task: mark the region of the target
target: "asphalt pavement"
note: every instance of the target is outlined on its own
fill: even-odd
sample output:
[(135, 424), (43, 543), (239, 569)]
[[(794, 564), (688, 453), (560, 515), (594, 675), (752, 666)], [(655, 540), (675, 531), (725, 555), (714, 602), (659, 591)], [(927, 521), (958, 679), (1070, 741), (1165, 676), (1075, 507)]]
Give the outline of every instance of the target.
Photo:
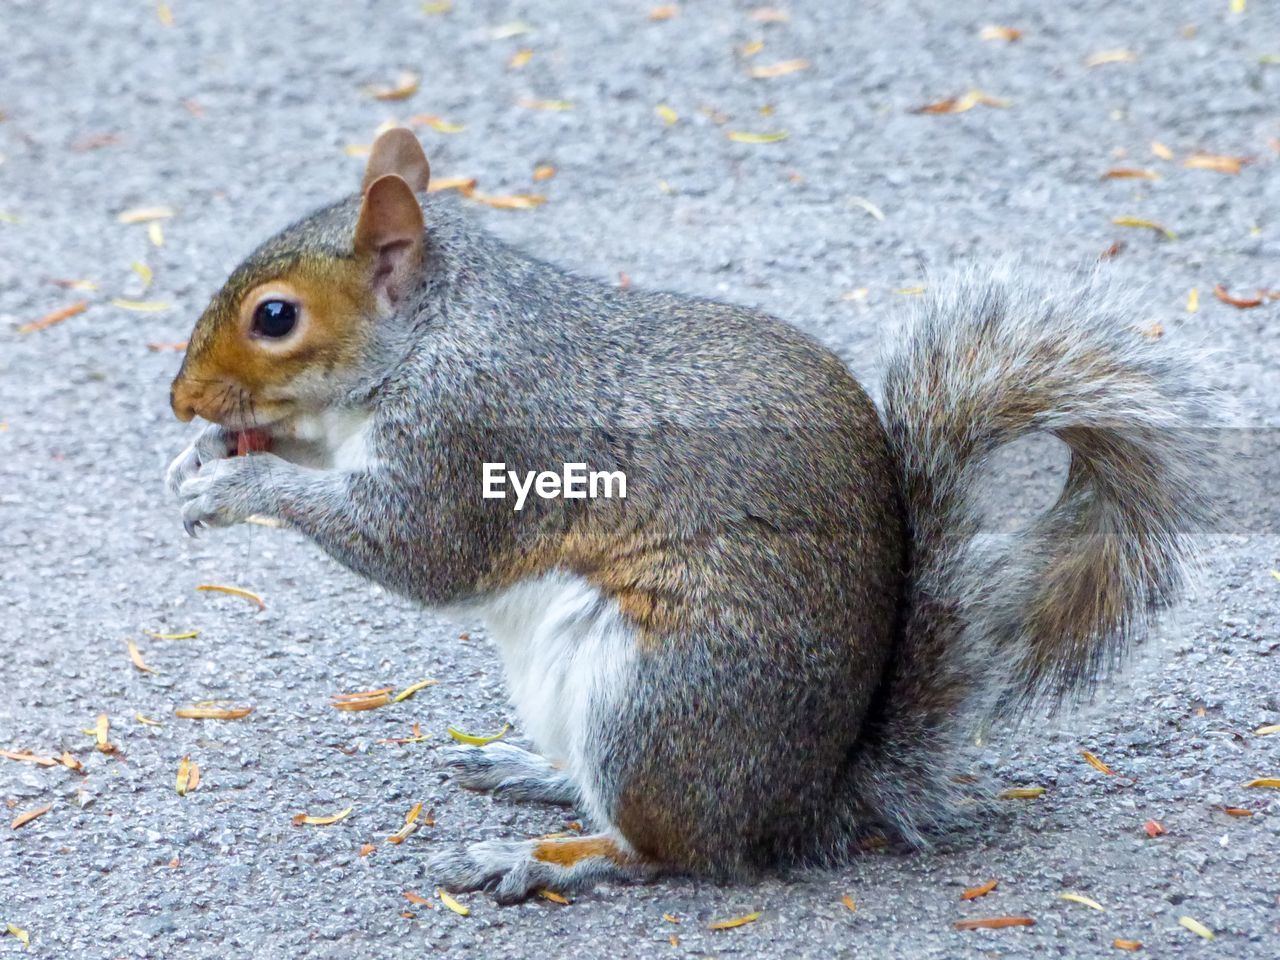
[[(459, 896), (470, 916), (448, 910), (423, 867), (435, 843), (572, 830), (573, 813), (512, 805), (453, 788), (437, 760), (448, 726), (488, 733), (514, 721), (493, 647), (477, 624), (446, 622), (357, 579), (289, 531), (248, 525), (191, 541), (162, 485), (162, 468), (190, 437), (167, 409), (167, 390), (192, 322), (225, 275), (261, 238), (357, 186), (364, 148), (387, 121), (414, 123), (438, 177), (475, 178), (482, 195), (544, 195), (544, 205), (514, 211), (463, 200), (480, 222), (547, 259), (606, 280), (758, 304), (822, 338), (874, 385), (877, 355), (917, 290), (952, 265), (1017, 253), (1047, 272), (1097, 262), (1143, 295), (1145, 330), (1212, 349), (1237, 424), (1264, 438), (1280, 423), (1280, 299), (1238, 306), (1280, 285), (1280, 8), (1266, 0), (964, 4), (686, 2), (674, 10), (616, 0), (543, 2), (65, 3), (7, 0), (0, 7), (0, 514), (0, 749), (59, 762), (0, 758), (0, 953), (48, 957), (1098, 957), (1124, 955), (1113, 940), (1142, 942), (1142, 955), (1270, 960), (1280, 954), (1280, 791), (1244, 784), (1280, 774), (1280, 736), (1254, 733), (1280, 721), (1280, 535), (1267, 510), (1245, 511), (1204, 539), (1207, 560), (1190, 597), (1119, 680), (1082, 709), (998, 731), (972, 750), (972, 772), (997, 789), (1043, 787), (1038, 798), (1004, 800), (930, 851), (871, 850), (844, 868), (721, 886), (684, 877), (499, 908), (480, 895)], [(334, 710), (334, 694), (438, 680), (404, 701), (369, 711)], [(235, 720), (183, 720), (173, 710), (205, 701), (254, 712)], [(1035, 925), (961, 932), (957, 920), (1032, 917)], [(402, 844), (386, 843), (420, 802), (424, 821)], [(196, 789), (175, 789), (184, 756), (200, 768)], [(264, 602), (201, 590), (202, 583), (247, 588)], [(295, 815), (331, 816), (352, 809), (336, 824), (293, 826)], [(759, 912), (754, 921), (723, 931), (708, 924)], [(995, 880), (991, 893), (966, 901), (961, 892)]]

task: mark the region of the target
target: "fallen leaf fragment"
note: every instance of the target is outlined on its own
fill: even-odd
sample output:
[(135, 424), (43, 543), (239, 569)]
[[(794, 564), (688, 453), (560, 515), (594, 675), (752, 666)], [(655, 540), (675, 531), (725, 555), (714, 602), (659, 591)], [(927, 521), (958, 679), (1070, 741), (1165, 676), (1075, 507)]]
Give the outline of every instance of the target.
[(1172, 160), (1174, 155), (1171, 149), (1164, 144), (1158, 141), (1152, 141), (1150, 148), (1153, 154), (1163, 160)]
[(1248, 788), (1261, 788), (1280, 789), (1280, 778), (1258, 778), (1244, 785)]
[(559, 893), (549, 889), (543, 889), (538, 891), (540, 897), (554, 903), (564, 906), (570, 905), (570, 901)]
[(1256, 736), (1266, 736), (1280, 734), (1280, 724), (1276, 724), (1272, 725), (1268, 725), (1257, 728), (1254, 732)]
[(1189, 291), (1186, 303), (1186, 311), (1189, 313), (1196, 313), (1199, 308), (1199, 293), (1198, 288), (1193, 288)]
[(470, 200), (489, 206), (496, 209), (521, 210), (533, 209), (546, 203), (546, 196), (535, 194), (491, 195), (472, 190), (463, 194)]
[(841, 902), (846, 908), (852, 912), (857, 912), (857, 904), (850, 895), (846, 894), (841, 897)]
[(175, 215), (173, 208), (166, 206), (129, 208), (117, 215), (117, 221), (123, 224), (134, 224), (169, 218)]
[(452, 726), (447, 727), (447, 731), (454, 740), (460, 743), (476, 746), (482, 746), (500, 739), (510, 730), (510, 724), (504, 724), (502, 728), (495, 734), (483, 736), (468, 734), (461, 731)]
[(364, 843), (359, 850), (359, 856), (363, 858), (368, 856), (377, 850), (377, 845), (373, 843)]
[(1120, 216), (1112, 219), (1112, 223), (1118, 226), (1149, 229), (1161, 233), (1166, 239), (1173, 240), (1177, 237), (1175, 233), (1157, 222), (1145, 219), (1128, 216)]
[(1215, 935), (1209, 928), (1193, 918), (1184, 915), (1179, 917), (1179, 923), (1187, 929), (1208, 941), (1214, 939)]
[(139, 713), (135, 713), (135, 721), (144, 725), (151, 726), (164, 726), (161, 722), (147, 717)]
[(174, 19), (172, 11), (169, 5), (163, 1), (156, 4), (156, 16), (161, 25), (167, 27), (172, 27), (174, 24)]
[(668, 4), (652, 8), (649, 12), (649, 19), (652, 21), (663, 21), (672, 19), (678, 15), (680, 11), (678, 6), (673, 4)]
[(451, 0), (436, 0), (436, 2), (427, 2), (422, 4), (420, 9), (424, 14), (431, 15), (441, 15), (449, 13), (453, 7)]
[(162, 312), (170, 309), (171, 305), (163, 301), (149, 301), (121, 298), (113, 298), (110, 302), (112, 306), (133, 312), (146, 313), (153, 313)]
[(895, 294), (907, 296), (918, 296), (923, 295), (926, 289), (924, 285), (914, 285), (905, 287), (897, 288), (893, 291)]
[(1240, 818), (1251, 817), (1254, 815), (1254, 811), (1248, 809), (1228, 806), (1222, 808), (1224, 813), (1229, 816)]
[(667, 922), (674, 924), (679, 924), (681, 921), (679, 917), (670, 913), (664, 913), (661, 918)]
[(1112, 946), (1117, 949), (1131, 952), (1135, 952), (1142, 949), (1142, 945), (1141, 941), (1121, 939), (1113, 939)]
[(521, 69), (531, 61), (534, 55), (534, 51), (530, 49), (521, 49), (514, 53), (508, 62), (508, 69), (515, 70)]
[(735, 142), (747, 144), (767, 144), (780, 142), (786, 139), (790, 135), (785, 131), (780, 131), (768, 133), (756, 133), (732, 131), (727, 133), (728, 139)]
[(82, 291), (93, 291), (98, 289), (98, 285), (94, 281), (86, 279), (51, 279), (49, 282), (61, 288)]
[(564, 112), (573, 110), (574, 106), (570, 101), (554, 99), (536, 99), (524, 98), (518, 101), (519, 106), (529, 109), (558, 112)]
[(302, 813), (295, 815), (291, 821), (294, 826), (308, 825), (323, 826), (333, 825), (347, 818), (353, 812), (354, 806), (349, 806), (337, 814), (326, 816), (315, 816)]
[(1103, 773), (1110, 776), (1119, 776), (1109, 766), (1102, 761), (1094, 754), (1087, 750), (1082, 750), (1081, 753), (1084, 759), (1093, 767)]
[(758, 40), (754, 40), (746, 43), (737, 48), (737, 52), (740, 57), (747, 59), (753, 57), (759, 53), (764, 49), (764, 43)]
[(260, 610), (264, 610), (266, 605), (262, 597), (255, 593), (245, 589), (232, 586), (209, 584), (197, 585), (196, 590), (202, 592), (218, 592), (246, 599), (256, 604)]
[(1228, 293), (1225, 287), (1221, 283), (1215, 284), (1214, 291), (1216, 297), (1222, 302), (1240, 309), (1250, 309), (1261, 305), (1264, 298), (1262, 294), (1249, 298), (1235, 297)]
[(174, 714), (178, 718), (189, 719), (232, 720), (242, 719), (250, 715), (256, 708), (252, 706), (232, 708), (223, 708), (204, 706), (192, 706), (188, 707), (175, 709)]
[(465, 125), (450, 122), (439, 116), (430, 114), (420, 114), (409, 118), (408, 122), (413, 125), (427, 126), (438, 132), (446, 134), (455, 134), (465, 130)]
[(179, 796), (185, 796), (190, 788), (191, 770), (193, 765), (190, 759), (190, 755), (185, 755), (180, 762), (176, 777), (175, 788)]
[(423, 804), (419, 802), (410, 810), (406, 816), (404, 825), (394, 834), (386, 838), (386, 842), (396, 845), (400, 844), (415, 832), (418, 828), (418, 820), (421, 814)]
[(1250, 162), (1250, 158), (1223, 155), (1196, 153), (1186, 158), (1183, 164), (1184, 168), (1209, 170), (1231, 175), (1238, 175), (1244, 165)]
[(666, 125), (670, 126), (676, 124), (679, 118), (677, 112), (669, 106), (665, 104), (660, 104), (655, 107), (655, 112), (663, 121)]
[(164, 235), (163, 230), (159, 222), (153, 222), (148, 225), (148, 238), (152, 245), (156, 247), (161, 247), (164, 243)]
[(431, 179), (428, 188), (429, 193), (451, 190), (458, 190), (465, 195), (469, 195), (475, 190), (477, 183), (476, 178), (458, 177)]
[(552, 178), (556, 175), (557, 171), (555, 167), (551, 165), (544, 164), (536, 166), (532, 175), (532, 179), (536, 182), (540, 182), (548, 180)]
[(1154, 838), (1166, 834), (1167, 830), (1160, 822), (1153, 819), (1147, 819), (1144, 824), (1144, 830), (1149, 837)]
[(980, 929), (1002, 929), (1011, 927), (1034, 926), (1035, 920), (1029, 917), (1004, 916), (1000, 917), (963, 919), (953, 924), (957, 930), (966, 931)]
[(87, 301), (82, 301), (57, 309), (34, 321), (29, 322), (18, 327), (17, 332), (21, 334), (27, 334), (51, 327), (85, 311), (89, 305)]
[(150, 287), (153, 281), (154, 274), (152, 269), (146, 264), (139, 261), (136, 261), (131, 264), (131, 269), (142, 279), (143, 291)]
[(1099, 912), (1105, 912), (1105, 908), (1097, 901), (1081, 894), (1068, 892), (1059, 895), (1059, 899), (1077, 903)]
[(1111, 168), (1103, 174), (1103, 179), (1140, 179), (1155, 180), (1160, 179), (1159, 174), (1152, 170), (1143, 168)]
[(160, 633), (147, 630), (143, 630), (145, 634), (153, 639), (162, 640), (184, 640), (197, 638), (200, 634), (200, 630), (194, 630), (177, 633)]
[(977, 36), (984, 41), (994, 41), (1015, 42), (1022, 37), (1023, 31), (1013, 27), (998, 25), (989, 25), (982, 28)]
[(751, 10), (750, 17), (753, 21), (761, 23), (770, 23), (785, 22), (789, 20), (789, 12), (777, 8), (763, 7)]
[(413, 891), (402, 891), (402, 896), (411, 903), (418, 906), (433, 906), (430, 900)]
[(920, 114), (941, 114), (964, 113), (979, 105), (989, 106), (999, 108), (1007, 108), (1010, 104), (1009, 100), (991, 96), (979, 90), (973, 89), (958, 97), (949, 98), (914, 108), (909, 112)]
[(115, 745), (110, 743), (109, 738), (109, 718), (107, 714), (101, 712), (96, 719), (94, 731), (97, 749), (104, 754), (110, 754), (116, 751)]
[(438, 888), (436, 892), (442, 903), (450, 910), (459, 915), (465, 917), (470, 915), (470, 909), (457, 901), (442, 889)]
[(1035, 799), (1043, 796), (1046, 792), (1046, 788), (1038, 786), (1031, 787), (1011, 788), (1002, 791), (998, 796), (999, 799)]
[(399, 73), (394, 84), (369, 86), (364, 89), (374, 99), (382, 101), (391, 101), (407, 99), (419, 90), (419, 77), (415, 72), (405, 70)]
[(15, 937), (28, 949), (30, 948), (30, 937), (28, 931), (11, 923), (6, 923), (6, 933)]
[(336, 709), (347, 711), (363, 711), (377, 708), (388, 705), (391, 701), (390, 694), (394, 688), (384, 688), (334, 695), (332, 706)]
[(713, 930), (722, 930), (735, 928), (755, 922), (762, 914), (759, 910), (748, 914), (732, 918), (722, 920), (714, 921), (708, 924), (708, 929)]
[(429, 686), (436, 685), (438, 681), (431, 679), (426, 679), (412, 684), (399, 692), (393, 698), (393, 702), (399, 703), (414, 696), (419, 691)]
[(135, 668), (142, 672), (155, 674), (157, 671), (145, 662), (141, 652), (133, 640), (126, 640), (129, 657)]
[(51, 803), (44, 806), (30, 810), (18, 815), (11, 823), (11, 829), (16, 830), (49, 812), (52, 808), (53, 804)]
[(1108, 64), (1134, 62), (1138, 59), (1136, 54), (1132, 51), (1127, 49), (1113, 49), (1098, 52), (1089, 56), (1085, 61), (1086, 67), (1095, 67)]
[(23, 762), (28, 762), (43, 766), (56, 766), (59, 762), (57, 758), (36, 755), (28, 752), (0, 750), (0, 756), (11, 760)]
[(997, 888), (998, 884), (998, 879), (993, 879), (978, 886), (964, 890), (960, 897), (961, 900), (966, 901), (974, 900), (985, 896)]
[(784, 61), (774, 64), (753, 67), (750, 71), (750, 76), (757, 79), (770, 79), (808, 70), (811, 66), (811, 61), (801, 58)]
[(492, 31), (492, 38), (499, 40), (505, 39), (529, 33), (532, 29), (529, 25), (521, 21), (513, 21), (499, 26)]
[(64, 751), (59, 760), (62, 765), (67, 768), (74, 771), (79, 771), (83, 770), (83, 764), (68, 752)]

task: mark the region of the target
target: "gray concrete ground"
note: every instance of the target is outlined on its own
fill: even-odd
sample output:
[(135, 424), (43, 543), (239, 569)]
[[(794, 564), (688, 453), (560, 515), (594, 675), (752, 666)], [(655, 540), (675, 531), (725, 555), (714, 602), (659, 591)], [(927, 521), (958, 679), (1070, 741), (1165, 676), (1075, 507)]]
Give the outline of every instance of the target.
[[(249, 526), (190, 541), (161, 485), (161, 469), (188, 436), (165, 405), (178, 354), (148, 347), (183, 340), (205, 300), (250, 246), (294, 217), (353, 188), (362, 163), (343, 148), (369, 142), (381, 122), (432, 113), (466, 128), (452, 135), (421, 127), (437, 176), (474, 176), (489, 194), (543, 192), (549, 201), (533, 212), (474, 208), (481, 221), (547, 258), (599, 276), (760, 304), (826, 340), (872, 381), (875, 350), (928, 270), (1017, 250), (1054, 269), (1090, 261), (1120, 242), (1111, 270), (1146, 291), (1144, 324), (1218, 348), (1244, 423), (1274, 427), (1280, 414), (1280, 302), (1242, 311), (1215, 299), (1212, 287), (1280, 289), (1280, 12), (1267, 0), (1194, 2), (948, 3), (790, 3), (786, 20), (765, 23), (750, 4), (691, 0), (670, 20), (652, 20), (643, 2), (468, 3), (434, 14), (417, 2), (171, 3), (171, 26), (153, 4), (2, 2), (0, 9), (0, 644), (5, 652), (0, 748), (77, 757), (83, 772), (0, 758), (5, 820), (51, 803), (49, 813), (15, 830), (0, 824), (0, 920), (29, 932), (33, 957), (655, 956), (1115, 956), (1114, 937), (1142, 941), (1149, 956), (1273, 958), (1280, 952), (1280, 791), (1244, 788), (1254, 777), (1280, 777), (1280, 739), (1252, 733), (1280, 720), (1280, 540), (1261, 520), (1213, 537), (1201, 585), (1128, 674), (1082, 711), (1003, 732), (973, 751), (973, 771), (997, 785), (1043, 785), (1040, 800), (1007, 801), (931, 853), (872, 852), (841, 870), (722, 887), (683, 878), (503, 909), (474, 894), (469, 918), (444, 910), (422, 865), (436, 841), (556, 832), (567, 817), (458, 792), (435, 761), (448, 724), (486, 732), (509, 719), (493, 649), (475, 625), (447, 623), (361, 583), (289, 532)], [(428, 678), (440, 684), (386, 709), (346, 714), (329, 707), (331, 694)], [(257, 708), (240, 721), (177, 720), (173, 708), (213, 697)], [(976, 88), (1009, 103), (945, 116), (910, 110)], [(422, 76), (409, 100), (377, 102), (362, 88), (393, 81), (400, 69)], [(1182, 166), (1195, 151), (1254, 158), (1236, 175)], [(419, 801), (436, 821), (398, 847), (382, 842)], [(121, 210), (170, 205), (160, 247)], [(957, 932), (959, 918), (1031, 915), (1032, 928)], [(225, 582), (261, 591), (267, 608), (194, 588)], [(35, 333), (17, 327), (84, 299), (88, 310)], [(174, 779), (186, 754), (204, 771), (197, 791), (178, 797)], [(84, 732), (103, 712), (117, 753), (100, 754)], [(293, 827), (292, 815), (330, 813), (355, 808), (333, 827)], [(766, 80), (749, 70), (799, 57), (811, 68)], [(1177, 238), (1111, 223), (1124, 215), (1162, 222)], [(989, 22), (1025, 30), (1015, 43), (978, 38)], [(782, 143), (733, 143), (726, 133), (784, 131)], [(1155, 170), (1161, 179), (1100, 179), (1113, 166)], [(716, 933), (707, 922), (756, 911), (756, 923)], [(1085, 748), (1131, 779), (1105, 776), (1080, 758)], [(112, 298), (168, 303), (160, 313), (130, 312)], [(131, 666), (125, 639), (134, 638), (155, 674)], [(520, 107), (521, 99), (571, 101), (564, 112)], [(962, 903), (961, 890), (997, 878), (987, 897)], [(1185, 915), (1217, 933), (1210, 942), (1179, 924)], [(1089, 67), (1090, 56), (1127, 49), (1132, 57)], [(417, 722), (430, 740), (394, 746)], [(154, 640), (145, 633), (190, 631), (196, 639)], [(84, 279), (96, 290), (65, 289), (53, 281)], [(532, 181), (540, 164), (556, 166), (553, 180)], [(1104, 913), (1059, 897), (1091, 896)], [(155, 271), (145, 292), (134, 261)], [(9, 933), (0, 956), (22, 951)]]

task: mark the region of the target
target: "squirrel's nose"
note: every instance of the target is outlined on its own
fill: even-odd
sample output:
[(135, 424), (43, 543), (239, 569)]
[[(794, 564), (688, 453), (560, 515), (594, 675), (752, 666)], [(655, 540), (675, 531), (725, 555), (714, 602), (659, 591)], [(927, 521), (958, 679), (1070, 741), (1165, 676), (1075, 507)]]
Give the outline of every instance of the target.
[(183, 422), (190, 422), (196, 414), (196, 398), (186, 382), (179, 376), (173, 383), (170, 393), (170, 404), (176, 418)]

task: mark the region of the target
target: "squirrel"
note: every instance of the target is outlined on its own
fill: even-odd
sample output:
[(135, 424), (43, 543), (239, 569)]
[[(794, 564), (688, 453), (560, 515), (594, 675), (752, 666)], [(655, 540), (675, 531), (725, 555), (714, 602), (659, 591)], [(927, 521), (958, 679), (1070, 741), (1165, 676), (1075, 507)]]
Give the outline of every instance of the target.
[[(441, 846), (429, 867), (445, 889), (490, 891), (499, 902), (672, 871), (732, 880), (779, 867), (840, 863), (875, 834), (923, 847), (973, 802), (957, 782), (957, 758), (980, 726), (1087, 695), (1180, 592), (1211, 504), (1204, 487), (1206, 452), (1187, 427), (1206, 418), (1211, 397), (1178, 349), (1139, 333), (1124, 299), (1094, 272), (1037, 285), (1016, 267), (996, 277), (970, 270), (927, 294), (884, 363), (879, 407), (834, 353), (793, 326), (755, 310), (702, 299), (607, 286), (543, 262), (481, 231), (442, 193), (429, 193), (430, 166), (415, 136), (398, 127), (374, 143), (359, 194), (311, 214), (264, 243), (233, 272), (197, 321), (170, 396), (176, 418), (209, 422), (167, 472), (189, 533), (266, 515), (300, 532), (345, 567), (434, 610), (486, 623), (501, 655), (515, 712), (534, 750), (503, 741), (447, 748), (445, 764), (459, 785), (518, 799), (576, 806), (591, 828), (581, 836)], [(1069, 448), (1071, 463), (1059, 497), (1030, 527), (1008, 536), (984, 533), (976, 492), (996, 450), (1032, 433), (1050, 433)], [(519, 511), (485, 485), (490, 467), (554, 471), (572, 463), (625, 474), (626, 496), (528, 496)]]

